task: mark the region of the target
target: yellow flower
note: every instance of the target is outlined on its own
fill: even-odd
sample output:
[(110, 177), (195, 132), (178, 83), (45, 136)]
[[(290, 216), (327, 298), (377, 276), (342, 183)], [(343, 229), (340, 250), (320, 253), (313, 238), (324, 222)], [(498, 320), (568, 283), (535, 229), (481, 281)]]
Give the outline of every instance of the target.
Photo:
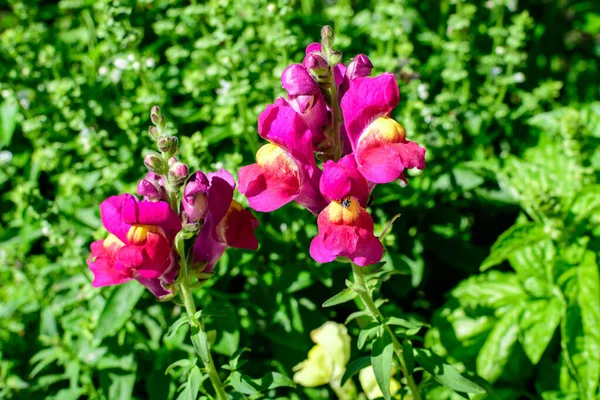
[[(383, 397), (383, 394), (378, 386), (372, 366), (362, 369), (359, 373), (359, 381), (362, 387), (364, 392), (369, 400)], [(390, 392), (393, 396), (401, 387), (399, 382), (393, 378), (391, 378), (390, 385)], [(392, 371), (392, 376), (394, 375), (394, 371)]]
[(327, 322), (319, 328), (311, 332), (311, 338), (316, 345), (308, 352), (308, 359), (300, 363), (294, 367), (295, 372), (293, 379), (296, 383), (306, 387), (314, 387), (329, 383), (337, 388), (345, 371), (346, 365), (350, 358), (350, 338), (344, 325), (333, 322)]

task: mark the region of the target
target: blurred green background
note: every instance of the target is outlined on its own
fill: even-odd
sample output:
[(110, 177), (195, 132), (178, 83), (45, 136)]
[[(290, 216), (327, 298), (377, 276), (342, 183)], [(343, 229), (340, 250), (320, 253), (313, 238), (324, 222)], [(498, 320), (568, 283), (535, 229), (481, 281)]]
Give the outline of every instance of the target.
[[(282, 92), (279, 77), (285, 66), (302, 60), (305, 45), (318, 40), (321, 26), (331, 24), (346, 64), (356, 53), (366, 53), (375, 65), (374, 75), (388, 70), (397, 76), (402, 98), (394, 116), (406, 129), (408, 137), (427, 148), (427, 169), (410, 175), (408, 188), (393, 184), (377, 187), (372, 210), (378, 233), (395, 214), (401, 213), (386, 241), (386, 268), (405, 270), (408, 275), (395, 275), (382, 286), (387, 315), (401, 315), (432, 324), (424, 342), (462, 369), (492, 383), (492, 398), (597, 399), (600, 363), (598, 275), (600, 139), (600, 12), (594, 0), (286, 1), (242, 0), (0, 1), (0, 398), (111, 399), (167, 399), (185, 379), (180, 371), (163, 373), (170, 362), (194, 355), (184, 331), (166, 338), (167, 329), (183, 310), (178, 305), (157, 303), (150, 293), (132, 289), (128, 302), (114, 312), (120, 317), (107, 321), (102, 312), (119, 293), (113, 288), (93, 289), (85, 261), (92, 240), (104, 237), (97, 205), (108, 196), (132, 191), (145, 171), (141, 156), (153, 146), (147, 132), (151, 105), (159, 105), (180, 141), (180, 157), (194, 169), (208, 171), (223, 167), (233, 172), (252, 161), (261, 142), (256, 130), (258, 114)], [(210, 320), (217, 333), (217, 363), (221, 366), (238, 347), (250, 347), (244, 372), (255, 377), (273, 369), (288, 376), (312, 345), (309, 332), (329, 319), (341, 322), (355, 309), (351, 304), (323, 310), (321, 303), (342, 289), (350, 271), (345, 264), (316, 265), (307, 254), (310, 240), (316, 233), (315, 221), (296, 205), (259, 216), (259, 252), (228, 251), (209, 286), (196, 294), (198, 305), (228, 310), (226, 316)], [(267, 398), (312, 399), (336, 398), (328, 388), (274, 389)], [(430, 400), (456, 398), (447, 388), (426, 386)], [(497, 271), (481, 273), (479, 267), (500, 235), (507, 230), (484, 265), (501, 264)], [(359, 328), (348, 325), (355, 340)], [(353, 346), (353, 358), (363, 354)]]

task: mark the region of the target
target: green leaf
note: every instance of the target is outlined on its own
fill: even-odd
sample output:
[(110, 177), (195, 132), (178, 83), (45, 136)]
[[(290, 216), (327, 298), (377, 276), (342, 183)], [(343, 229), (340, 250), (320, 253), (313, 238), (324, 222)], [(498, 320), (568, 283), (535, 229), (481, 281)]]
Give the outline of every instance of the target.
[(385, 400), (391, 400), (390, 388), (390, 384), (392, 367), (392, 363), (394, 351), (393, 347), (392, 340), (386, 330), (383, 334), (374, 341), (371, 354), (371, 362), (376, 380)]
[(191, 370), (188, 376), (186, 389), (188, 393), (188, 400), (195, 400), (199, 391), (202, 380), (202, 375), (199, 368), (195, 365)]
[(574, 223), (578, 223), (586, 219), (595, 213), (600, 212), (600, 184), (586, 186), (581, 192), (579, 192), (572, 203), (570, 212), (573, 216)]
[(501, 235), (492, 247), (490, 255), (485, 259), (481, 265), (480, 270), (484, 271), (504, 261), (514, 252), (535, 244), (543, 240), (548, 238), (548, 234), (544, 231), (544, 225), (531, 222), (521, 225), (515, 225), (510, 228)]
[(359, 372), (363, 369), (371, 365), (371, 356), (365, 356), (354, 360), (347, 365), (346, 370), (343, 375), (341, 381), (340, 386), (344, 386), (344, 385), (348, 380)]
[(500, 377), (509, 358), (514, 345), (517, 341), (519, 330), (518, 322), (522, 311), (520, 307), (515, 307), (504, 314), (496, 323), (479, 352), (477, 359), (477, 374), (490, 382), (494, 382)]
[(217, 353), (232, 357), (231, 356), (235, 353), (239, 346), (240, 340), (240, 335), (238, 323), (238, 317), (233, 306), (228, 303), (221, 306), (222, 316), (214, 317), (210, 326), (218, 332), (217, 339), (212, 348)]
[(189, 323), (189, 317), (186, 315), (180, 318), (173, 323), (169, 328), (163, 339), (167, 340), (174, 336), (180, 328), (188, 323)]
[(208, 340), (206, 332), (198, 327), (192, 327), (192, 333), (191, 338), (193, 346), (197, 353), (203, 361), (205, 363), (209, 362), (209, 355)]
[(258, 386), (260, 391), (264, 391), (281, 387), (288, 387), (295, 388), (296, 386), (294, 382), (288, 377), (280, 373), (274, 372), (269, 372), (261, 378), (253, 380), (256, 385)]
[(232, 386), (236, 392), (247, 395), (255, 395), (259, 393), (259, 389), (255, 388), (251, 378), (244, 375), (237, 371), (235, 371), (230, 375), (230, 379), (229, 381)]
[(95, 339), (99, 341), (106, 337), (116, 334), (125, 324), (130, 319), (132, 311), (145, 290), (145, 287), (136, 282), (132, 281), (125, 284), (118, 286), (112, 293), (107, 302), (105, 307), (100, 316), (95, 333)]
[(375, 336), (376, 336), (380, 329), (380, 325), (374, 322), (369, 324), (365, 327), (361, 329), (358, 340), (357, 345), (358, 349), (362, 349), (366, 342)]
[(6, 147), (10, 145), (12, 140), (12, 137), (16, 127), (18, 111), (18, 102), (11, 100), (7, 100), (0, 105), (0, 148)]
[(165, 375), (167, 375), (172, 369), (177, 367), (184, 368), (188, 368), (196, 364), (197, 359), (190, 360), (186, 359), (181, 359), (176, 361), (169, 365), (165, 371)]
[(344, 290), (327, 300), (322, 304), (322, 307), (329, 307), (344, 303), (352, 300), (358, 296), (357, 292), (350, 288), (343, 289)]
[(111, 383), (109, 389), (108, 398), (118, 400), (128, 400), (132, 398), (133, 391), (136, 379), (136, 375), (134, 374), (119, 375), (119, 374), (110, 373), (109, 378)]
[(353, 320), (360, 317), (364, 316), (368, 316), (370, 315), (368, 311), (363, 311), (365, 310), (361, 311), (358, 311), (354, 312), (349, 315), (344, 323), (346, 325)]
[(514, 273), (507, 273), (496, 271), (491, 271), (485, 274), (473, 276), (462, 282), (451, 292), (452, 296), (460, 303), (460, 305), (469, 311), (490, 310), (497, 310), (504, 307), (518, 304), (528, 297), (522, 288), (520, 282)]
[(424, 324), (418, 323), (414, 323), (410, 321), (395, 317), (390, 317), (385, 320), (386, 325), (394, 325), (401, 326), (408, 329), (416, 329), (420, 328), (424, 326)]
[(423, 349), (414, 349), (414, 355), (417, 362), (423, 369), (432, 375), (437, 382), (444, 386), (457, 392), (468, 393), (485, 393), (485, 390), (474, 382), (461, 375), (453, 366), (449, 364), (442, 358), (429, 350)]
[(521, 333), (519, 339), (527, 356), (534, 366), (538, 363), (551, 340), (560, 322), (562, 314), (562, 302), (557, 298), (550, 298), (552, 299), (535, 300), (528, 302), (524, 309), (519, 322)]
[(408, 340), (404, 340), (402, 343), (403, 355), (408, 373), (411, 374), (413, 373), (415, 365), (414, 354), (414, 350), (411, 344)]
[(585, 373), (581, 377), (586, 388), (586, 394), (587, 398), (594, 398), (600, 379), (600, 279), (596, 257), (593, 252), (587, 251), (581, 264), (578, 268), (578, 281), (579, 285), (578, 302), (581, 311), (581, 315), (584, 337), (584, 348), (587, 355), (587, 367)]

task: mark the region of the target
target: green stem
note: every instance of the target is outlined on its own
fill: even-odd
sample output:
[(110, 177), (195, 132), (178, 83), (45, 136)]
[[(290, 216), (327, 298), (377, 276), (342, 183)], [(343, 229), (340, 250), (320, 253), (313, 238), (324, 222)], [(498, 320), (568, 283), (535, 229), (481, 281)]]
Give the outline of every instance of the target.
[[(181, 266), (180, 275), (181, 273), (181, 279), (179, 283), (180, 294), (190, 320), (191, 330), (191, 336), (197, 335), (200, 331), (204, 329), (203, 323), (196, 318), (196, 307), (192, 292), (191, 285), (187, 268), (187, 263), (184, 246), (184, 240), (182, 235), (178, 234), (176, 241), (176, 248), (180, 256)], [(227, 400), (227, 396), (222, 382), (220, 378), (211, 354), (210, 349), (208, 352), (208, 360), (203, 360), (204, 366), (208, 374), (215, 391), (218, 400)]]
[(361, 267), (352, 263), (354, 282), (362, 286), (366, 289), (364, 292), (357, 292), (365, 307), (376, 321), (381, 324), (391, 337), (395, 353), (400, 362), (401, 369), (404, 376), (411, 391), (414, 400), (422, 400), (423, 398), (420, 393), (417, 385), (412, 375), (408, 371), (405, 360), (403, 356), (403, 349), (401, 344), (398, 340), (390, 327), (384, 322), (385, 318), (375, 304), (373, 300), (372, 295), (366, 283), (363, 272)]
[(331, 67), (331, 70), (333, 82), (331, 87), (328, 90), (331, 101), (330, 105), (333, 112), (333, 138), (334, 142), (333, 145), (334, 149), (333, 156), (333, 160), (337, 162), (341, 158), (342, 154), (341, 133), (340, 134), (341, 125), (343, 118), (342, 113), (337, 96), (337, 91), (335, 82), (335, 78), (334, 67)]

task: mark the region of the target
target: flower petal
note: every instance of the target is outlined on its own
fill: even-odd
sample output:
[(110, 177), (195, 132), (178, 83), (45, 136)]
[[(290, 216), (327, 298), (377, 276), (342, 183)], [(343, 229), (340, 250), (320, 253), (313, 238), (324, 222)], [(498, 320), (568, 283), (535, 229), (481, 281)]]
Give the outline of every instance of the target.
[[(114, 236), (109, 235), (108, 241), (101, 240), (93, 242), (90, 246), (91, 254), (87, 261), (88, 266), (94, 275), (92, 286), (95, 287), (109, 286), (124, 283), (131, 280), (131, 275), (121, 268), (116, 268), (118, 253), (123, 244)], [(111, 236), (115, 239), (110, 240)]]
[(363, 77), (359, 77), (351, 81), (350, 86), (348, 90), (342, 99), (341, 103), (345, 124), (346, 131), (354, 150), (356, 150), (356, 145), (363, 130), (376, 118), (389, 115), (399, 102), (399, 90), (394, 76), (388, 72), (373, 78)]

